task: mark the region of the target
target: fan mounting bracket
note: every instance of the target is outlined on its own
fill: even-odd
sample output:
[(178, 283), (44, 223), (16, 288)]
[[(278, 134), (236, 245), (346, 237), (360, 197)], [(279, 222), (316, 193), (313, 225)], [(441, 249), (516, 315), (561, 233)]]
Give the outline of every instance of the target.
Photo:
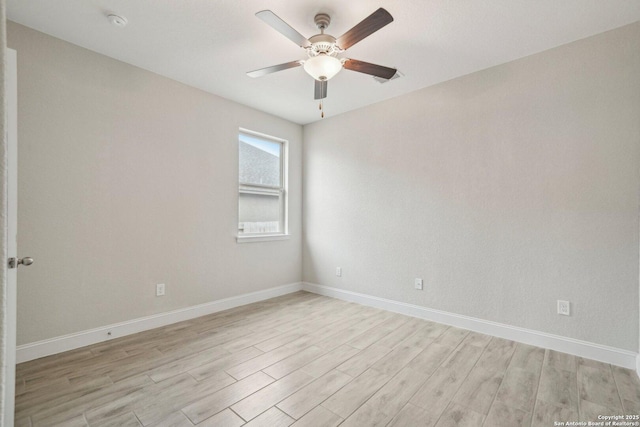
[(329, 15), (325, 13), (319, 13), (315, 15), (314, 20), (315, 24), (320, 31), (323, 32), (330, 25), (331, 19)]

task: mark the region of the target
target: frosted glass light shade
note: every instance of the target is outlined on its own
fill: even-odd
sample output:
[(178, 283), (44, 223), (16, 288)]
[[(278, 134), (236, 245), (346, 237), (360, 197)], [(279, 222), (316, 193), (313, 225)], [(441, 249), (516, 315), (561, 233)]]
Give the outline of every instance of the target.
[(304, 70), (316, 80), (329, 80), (334, 76), (342, 69), (342, 65), (341, 61), (334, 57), (323, 54), (317, 55), (319, 56), (311, 57), (304, 62)]

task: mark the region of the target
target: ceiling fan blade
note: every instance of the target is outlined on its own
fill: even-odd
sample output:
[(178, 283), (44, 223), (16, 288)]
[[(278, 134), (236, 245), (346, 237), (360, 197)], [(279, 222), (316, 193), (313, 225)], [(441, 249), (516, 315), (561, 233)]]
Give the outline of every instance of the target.
[(291, 62), (285, 63), (264, 68), (248, 72), (247, 71), (247, 75), (254, 78), (259, 77), (279, 71), (285, 70), (291, 68), (297, 67), (303, 64), (301, 60), (297, 60)]
[(363, 73), (378, 77), (385, 79), (389, 79), (394, 76), (397, 71), (396, 69), (374, 64), (352, 59), (345, 59), (343, 66), (346, 69)]
[(393, 16), (383, 8), (380, 8), (337, 39), (337, 45), (344, 50), (349, 48), (370, 35), (393, 21)]
[(323, 99), (327, 97), (327, 91), (328, 81), (326, 80), (321, 81), (319, 80), (315, 80), (314, 97), (315, 100)]
[(308, 39), (307, 39), (294, 29), (270, 10), (264, 10), (256, 13), (256, 16), (286, 37), (301, 47), (306, 47), (311, 45)]

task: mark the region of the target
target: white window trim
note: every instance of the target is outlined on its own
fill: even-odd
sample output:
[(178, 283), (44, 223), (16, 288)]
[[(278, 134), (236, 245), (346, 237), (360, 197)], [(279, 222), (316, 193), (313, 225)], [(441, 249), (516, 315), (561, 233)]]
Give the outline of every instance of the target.
[[(281, 160), (280, 164), (281, 168), (282, 187), (277, 187), (254, 184), (238, 183), (238, 195), (242, 192), (258, 194), (277, 194), (282, 193), (282, 204), (280, 214), (280, 223), (282, 232), (278, 233), (257, 233), (237, 234), (236, 239), (237, 243), (244, 243), (269, 241), (286, 240), (290, 238), (288, 227), (288, 212), (289, 208), (288, 191), (288, 172), (289, 144), (288, 140), (243, 128), (239, 128), (239, 133), (242, 133), (282, 144)], [(238, 215), (236, 215), (236, 225), (238, 222)]]
[(291, 238), (290, 234), (257, 234), (255, 235), (249, 235), (237, 236), (236, 239), (237, 243), (248, 243), (259, 242), (274, 241), (287, 240)]

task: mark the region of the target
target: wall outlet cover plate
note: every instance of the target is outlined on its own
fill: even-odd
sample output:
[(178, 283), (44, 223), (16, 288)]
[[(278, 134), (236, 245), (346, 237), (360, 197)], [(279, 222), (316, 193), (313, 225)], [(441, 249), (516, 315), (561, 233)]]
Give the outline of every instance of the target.
[(568, 301), (558, 300), (557, 303), (557, 310), (558, 314), (568, 316), (570, 316), (570, 302)]

